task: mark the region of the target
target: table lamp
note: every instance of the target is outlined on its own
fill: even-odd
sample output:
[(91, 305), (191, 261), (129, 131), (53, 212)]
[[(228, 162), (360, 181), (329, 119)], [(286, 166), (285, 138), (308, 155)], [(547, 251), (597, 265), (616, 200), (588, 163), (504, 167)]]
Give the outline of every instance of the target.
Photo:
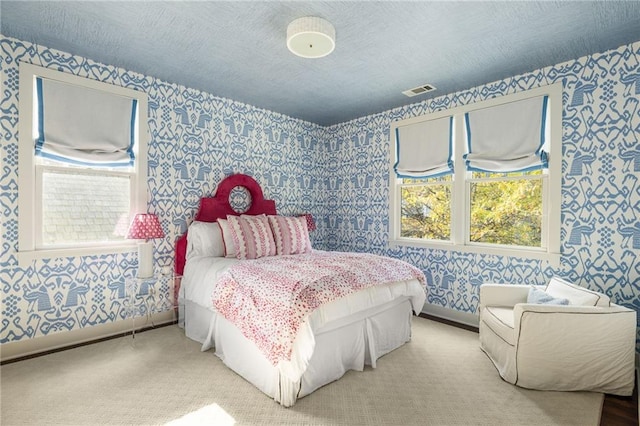
[(158, 218), (155, 214), (145, 213), (136, 214), (130, 225), (126, 239), (137, 239), (146, 241), (138, 243), (138, 278), (147, 278), (153, 276), (153, 243), (149, 239), (164, 237), (164, 233), (159, 222)]

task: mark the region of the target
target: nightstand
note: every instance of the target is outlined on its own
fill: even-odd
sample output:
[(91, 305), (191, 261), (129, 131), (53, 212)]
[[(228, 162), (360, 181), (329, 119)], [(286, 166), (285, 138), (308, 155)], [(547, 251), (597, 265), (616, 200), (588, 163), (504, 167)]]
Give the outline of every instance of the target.
[(156, 273), (152, 277), (147, 278), (129, 277), (125, 279), (125, 288), (126, 296), (124, 302), (125, 317), (132, 319), (133, 335), (135, 339), (135, 319), (141, 317), (146, 317), (145, 321), (153, 326), (153, 314), (173, 310), (175, 320), (179, 309), (177, 291), (182, 277), (171, 274)]

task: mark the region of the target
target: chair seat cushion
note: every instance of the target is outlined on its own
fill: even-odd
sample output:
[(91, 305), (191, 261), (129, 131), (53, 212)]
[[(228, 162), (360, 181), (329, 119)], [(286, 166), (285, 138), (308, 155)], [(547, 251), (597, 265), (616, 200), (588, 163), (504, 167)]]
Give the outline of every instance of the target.
[(481, 320), (484, 321), (488, 328), (489, 328), (504, 341), (511, 345), (515, 345), (514, 320), (514, 316), (513, 309), (509, 307), (489, 306), (485, 306), (482, 311)]

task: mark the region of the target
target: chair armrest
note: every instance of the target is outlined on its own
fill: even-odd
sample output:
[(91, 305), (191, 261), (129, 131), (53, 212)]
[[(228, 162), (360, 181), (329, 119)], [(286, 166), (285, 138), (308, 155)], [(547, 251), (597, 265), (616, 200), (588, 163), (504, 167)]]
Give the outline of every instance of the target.
[[(615, 314), (626, 314), (634, 319), (629, 319), (631, 334), (635, 335), (636, 312), (628, 308), (613, 304), (609, 307), (589, 306), (555, 305), (519, 303), (514, 306), (514, 330), (518, 335), (524, 332), (524, 327), (521, 323), (525, 315), (529, 315), (527, 326), (531, 326), (537, 334), (545, 335), (559, 333), (565, 340), (569, 341), (572, 335), (580, 336), (586, 333), (597, 324), (605, 324), (613, 318)], [(567, 327), (569, 321), (574, 324)]]
[(507, 284), (485, 283), (480, 286), (480, 297), (479, 301), (480, 307), (485, 306), (499, 306), (512, 307), (517, 304), (526, 302), (528, 296), (529, 290), (531, 286), (527, 285), (513, 285)]
[(590, 390), (621, 395), (631, 395), (634, 387), (634, 379), (636, 340), (636, 311), (616, 305), (608, 307), (517, 304), (514, 308), (515, 357), (517, 384), (524, 387), (548, 389), (551, 382), (554, 390)]
[(579, 314), (602, 314), (624, 312), (634, 312), (633, 310), (619, 305), (613, 304), (609, 307), (593, 306), (563, 305), (519, 303), (514, 306), (514, 315), (516, 319), (521, 316), (525, 312), (550, 313)]

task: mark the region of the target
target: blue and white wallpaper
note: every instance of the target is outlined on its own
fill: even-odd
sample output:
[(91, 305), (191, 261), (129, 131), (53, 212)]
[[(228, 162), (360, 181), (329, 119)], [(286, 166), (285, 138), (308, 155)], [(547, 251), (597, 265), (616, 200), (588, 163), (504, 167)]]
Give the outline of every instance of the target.
[[(19, 62), (26, 62), (148, 93), (148, 127), (150, 134), (148, 153), (148, 210), (158, 214), (166, 235), (162, 240), (154, 240), (156, 266), (173, 266), (174, 242), (184, 231), (195, 215), (200, 197), (214, 194), (217, 183), (226, 175), (240, 172), (252, 175), (262, 184), (266, 198), (275, 199), (281, 213), (292, 214), (312, 211), (321, 192), (319, 171), (314, 164), (323, 157), (324, 146), (320, 143), (323, 129), (319, 126), (121, 69), (97, 63), (87, 59), (14, 39), (2, 38), (0, 42), (2, 86), (0, 105), (2, 130), (0, 190), (0, 227), (2, 238), (0, 252), (1, 314), (0, 343), (8, 343), (121, 320), (130, 315), (125, 290), (125, 278), (136, 276), (137, 252), (107, 255), (37, 260), (25, 268), (18, 265), (18, 136)], [(166, 281), (160, 285), (160, 291), (146, 295), (150, 306), (161, 306), (169, 294), (169, 286)]]
[[(423, 269), (428, 278), (428, 303), (468, 313), (477, 312), (479, 285), (484, 281), (542, 284), (555, 274), (607, 294), (616, 302), (640, 312), (640, 110), (640, 42), (464, 91), (325, 128), (285, 116), (47, 48), (12, 39), (2, 38), (0, 121), (2, 125), (0, 196), (2, 242), (0, 249), (1, 317), (0, 344), (116, 321), (125, 317), (123, 295), (124, 277), (135, 275), (137, 253), (40, 260), (24, 268), (17, 263), (18, 225), (18, 61), (23, 61), (147, 92), (149, 99), (149, 210), (159, 215), (167, 237), (155, 241), (157, 265), (172, 265), (173, 243), (194, 217), (200, 196), (212, 194), (217, 184), (227, 173), (242, 172), (252, 175), (262, 184), (266, 197), (275, 199), (281, 214), (312, 212), (319, 228), (311, 235), (316, 249), (366, 251), (404, 259)], [(564, 85), (563, 114), (562, 259), (558, 270), (543, 261), (407, 247), (388, 248), (389, 124), (394, 121), (561, 81)]]
[[(324, 185), (327, 191), (324, 214), (326, 249), (346, 251), (370, 251), (406, 260), (424, 270), (428, 283), (428, 303), (464, 312), (477, 313), (480, 284), (484, 282), (506, 282), (524, 284), (544, 284), (555, 274), (586, 287), (606, 293), (615, 302), (640, 312), (640, 108), (640, 42), (603, 53), (591, 55), (515, 77), (330, 127), (326, 132), (326, 142), (329, 155), (324, 165)], [(389, 164), (390, 146), (389, 131), (391, 122), (551, 84), (563, 83), (563, 105), (561, 266), (554, 270), (547, 261), (406, 247), (388, 248)], [(640, 351), (640, 332), (636, 345)]]

